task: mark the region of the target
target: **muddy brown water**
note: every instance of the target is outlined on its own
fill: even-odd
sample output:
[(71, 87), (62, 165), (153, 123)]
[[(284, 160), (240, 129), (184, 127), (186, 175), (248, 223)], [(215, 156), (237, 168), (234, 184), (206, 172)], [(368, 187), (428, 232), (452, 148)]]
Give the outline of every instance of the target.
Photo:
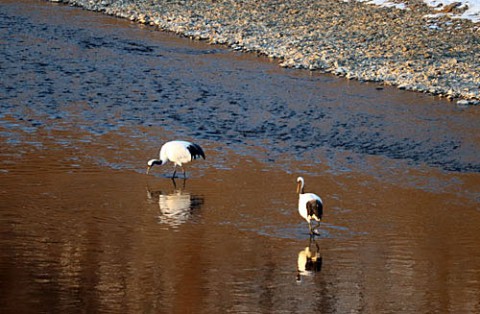
[[(310, 313), (480, 313), (480, 140), (479, 107), (462, 108), (434, 97), (354, 82), (316, 73), (281, 69), (266, 59), (192, 41), (120, 20), (71, 7), (30, 0), (19, 2), (1, 0), (0, 5), (1, 74), (0, 93), (0, 309), (2, 313), (155, 313), (188, 312), (221, 313), (229, 312)], [(155, 157), (162, 142), (175, 138), (193, 139), (204, 147), (208, 159), (188, 165), (188, 180), (170, 181), (171, 167), (154, 167), (150, 176), (144, 174), (147, 159)], [(320, 194), (325, 201), (325, 219), (314, 242), (309, 240), (306, 223), (296, 214), (295, 178), (304, 175), (307, 190)], [(307, 246), (317, 261), (305, 263)]]

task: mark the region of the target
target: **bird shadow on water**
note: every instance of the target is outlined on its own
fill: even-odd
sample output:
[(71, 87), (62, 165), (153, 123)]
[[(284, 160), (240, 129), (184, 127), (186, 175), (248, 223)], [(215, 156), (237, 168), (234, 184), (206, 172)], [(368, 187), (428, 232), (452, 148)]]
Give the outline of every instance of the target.
[(313, 276), (317, 273), (321, 272), (323, 264), (323, 258), (321, 254), (320, 247), (317, 241), (312, 237), (310, 237), (308, 244), (306, 247), (299, 251), (297, 259), (297, 268), (296, 279), (297, 283), (301, 283), (304, 278)]
[(204, 202), (204, 197), (202, 196), (192, 194), (185, 189), (186, 181), (184, 178), (177, 183), (177, 180), (171, 178), (172, 184), (172, 188), (168, 190), (168, 189), (157, 190), (151, 189), (147, 181), (147, 198), (149, 202), (158, 204), (159, 208), (159, 212), (157, 217), (158, 223), (167, 225), (175, 229), (181, 225), (198, 217)]

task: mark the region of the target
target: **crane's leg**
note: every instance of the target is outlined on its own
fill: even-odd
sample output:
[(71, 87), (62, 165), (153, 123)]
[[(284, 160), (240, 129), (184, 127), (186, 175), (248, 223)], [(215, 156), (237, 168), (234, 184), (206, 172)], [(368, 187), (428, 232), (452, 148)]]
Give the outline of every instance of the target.
[(182, 167), (183, 172), (184, 176), (184, 179), (186, 179), (186, 171), (183, 165)]
[(320, 226), (321, 222), (322, 221), (317, 221), (316, 225), (312, 228), (311, 227), (311, 232), (315, 235), (321, 235), (315, 230)]
[(176, 164), (174, 164), (174, 171), (172, 177), (173, 180), (175, 178), (176, 170)]

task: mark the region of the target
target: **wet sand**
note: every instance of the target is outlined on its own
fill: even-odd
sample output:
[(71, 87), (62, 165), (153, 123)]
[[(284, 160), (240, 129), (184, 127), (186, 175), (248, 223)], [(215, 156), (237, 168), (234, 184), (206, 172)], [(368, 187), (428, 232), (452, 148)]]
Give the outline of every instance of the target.
[[(389, 89), (377, 90), (375, 85), (345, 82), (337, 78), (282, 69), (264, 59), (181, 39), (123, 21), (67, 7), (29, 1), (21, 3), (2, 2), (2, 41), (10, 44), (2, 54), (6, 80), (2, 80), (0, 127), (0, 247), (0, 307), (3, 313), (34, 312), (166, 313), (177, 312), (323, 312), (327, 313), (418, 312), (474, 313), (480, 310), (480, 250), (478, 245), (480, 218), (478, 108), (461, 108), (437, 98)], [(150, 177), (144, 174), (147, 160), (156, 156), (160, 143), (173, 138), (193, 139), (203, 145), (208, 159), (190, 164), (187, 181), (171, 182), (171, 167), (154, 168)], [(315, 244), (309, 242), (306, 223), (296, 214), (295, 178), (304, 175), (308, 190), (320, 194), (326, 203), (325, 219)], [(319, 254), (313, 270), (299, 269), (298, 261), (307, 246)]]

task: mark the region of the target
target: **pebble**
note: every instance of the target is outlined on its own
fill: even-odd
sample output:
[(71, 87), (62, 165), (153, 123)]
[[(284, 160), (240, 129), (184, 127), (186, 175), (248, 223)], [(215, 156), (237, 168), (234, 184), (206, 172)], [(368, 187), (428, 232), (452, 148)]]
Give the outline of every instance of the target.
[(376, 82), (408, 90), (427, 93), (474, 104), (480, 101), (480, 26), (468, 20), (451, 20), (444, 16), (432, 17), (433, 9), (428, 7), (421, 0), (409, 0), (406, 10), (378, 7), (353, 1), (305, 0), (177, 0), (50, 0), (81, 7), (157, 27), (162, 30), (173, 32), (198, 40), (205, 40), (213, 44), (227, 45), (233, 49), (248, 52), (256, 52), (278, 60), (280, 66), (301, 69), (322, 71), (355, 80)]

